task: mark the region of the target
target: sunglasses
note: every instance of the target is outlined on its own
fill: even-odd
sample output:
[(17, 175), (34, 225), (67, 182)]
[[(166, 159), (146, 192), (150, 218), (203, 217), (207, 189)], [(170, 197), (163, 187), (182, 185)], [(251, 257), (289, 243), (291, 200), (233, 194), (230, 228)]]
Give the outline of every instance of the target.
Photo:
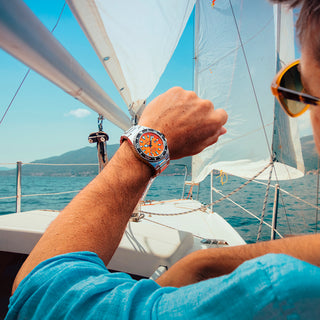
[(303, 92), (304, 90), (302, 83), (300, 74), (299, 67), (300, 60), (297, 60), (289, 65), (281, 69), (272, 82), (271, 87), (272, 94), (276, 97), (284, 111), (291, 117), (297, 117), (304, 113), (311, 105), (320, 105), (320, 99), (316, 97), (307, 94)]

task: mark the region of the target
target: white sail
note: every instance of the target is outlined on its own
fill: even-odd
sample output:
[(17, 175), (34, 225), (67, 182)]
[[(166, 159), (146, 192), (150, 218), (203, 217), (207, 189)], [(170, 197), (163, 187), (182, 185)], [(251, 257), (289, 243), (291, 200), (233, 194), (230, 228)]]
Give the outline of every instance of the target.
[(119, 1), (105, 0), (68, 0), (69, 5), (116, 86), (130, 110), (132, 115), (141, 113), (146, 98), (150, 96), (174, 51), (194, 6), (195, 0), (172, 0), (160, 1), (156, 0), (140, 1), (123, 0)]
[[(248, 0), (236, 1), (231, 2), (227, 0), (219, 0), (211, 7), (208, 1), (197, 1), (195, 28), (195, 88), (200, 97), (211, 100), (217, 108), (224, 108), (230, 117), (226, 126), (228, 133), (219, 139), (218, 143), (208, 148), (193, 158), (192, 178), (194, 182), (202, 181), (212, 169), (221, 170), (227, 173), (247, 178), (251, 178), (267, 166), (275, 152), (272, 148), (274, 116), (274, 99), (270, 90), (270, 84), (276, 72), (276, 54), (279, 35), (282, 39), (281, 55), (286, 62), (294, 54), (293, 37), (293, 24), (292, 11), (282, 11), (282, 16), (286, 18), (280, 28), (273, 21), (278, 18), (272, 5), (265, 1), (252, 1)], [(290, 148), (289, 166), (281, 164), (282, 157), (276, 157), (274, 178), (283, 179), (302, 177), (303, 165), (300, 147)], [(295, 125), (292, 120), (282, 133), (282, 137), (286, 137), (286, 144), (300, 143)], [(268, 171), (257, 178), (268, 179)], [(290, 35), (285, 38), (283, 34), (287, 29)], [(241, 41), (244, 47), (245, 55), (242, 50)], [(284, 146), (278, 145), (277, 151)]]
[[(299, 133), (296, 119), (288, 117), (281, 108), (278, 101), (275, 98), (275, 108), (274, 127), (273, 144), (272, 149), (277, 160), (282, 163), (285, 163), (292, 167), (295, 167), (302, 172), (304, 171), (304, 165), (301, 148)], [(295, 59), (294, 50), (294, 39), (293, 18), (293, 14), (292, 10), (288, 10), (285, 6), (279, 5), (275, 5), (274, 8), (276, 39), (275, 64), (276, 71), (278, 71), (284, 66), (291, 62)], [(288, 166), (284, 166), (282, 170), (288, 170)]]

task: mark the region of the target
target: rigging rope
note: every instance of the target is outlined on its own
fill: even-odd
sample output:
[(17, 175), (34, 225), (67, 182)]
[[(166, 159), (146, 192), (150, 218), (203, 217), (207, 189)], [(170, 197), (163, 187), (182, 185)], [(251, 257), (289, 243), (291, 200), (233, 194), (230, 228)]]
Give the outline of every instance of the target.
[[(283, 197), (281, 191), (281, 189), (279, 189), (280, 191), (279, 195), (281, 200), (282, 205), (284, 212), (285, 217), (286, 219), (287, 225), (289, 229), (289, 234), (293, 234), (292, 233), (291, 227), (289, 222), (288, 217), (286, 210), (286, 208)], [(277, 178), (277, 181), (280, 187), (280, 184)], [(304, 220), (305, 225), (306, 225), (305, 221)], [(304, 215), (303, 218), (304, 219)]]
[(38, 194), (37, 194), (21, 195), (21, 197), (27, 197), (40, 196), (55, 195), (67, 194), (72, 193), (79, 192), (82, 190), (75, 190), (73, 191), (69, 191), (54, 193)]
[(264, 221), (265, 211), (268, 197), (271, 181), (272, 173), (274, 166), (272, 163), (269, 174), (268, 182), (265, 195), (262, 212), (261, 215), (260, 222), (257, 235), (257, 240), (255, 241), (259, 241), (261, 234), (262, 229), (262, 225)]
[[(281, 188), (281, 192), (282, 192), (302, 202), (306, 204), (315, 209), (317, 209), (317, 206), (297, 196), (289, 192), (284, 189)], [(267, 185), (267, 184), (261, 181), (255, 180), (254, 182), (259, 184), (266, 185)], [(272, 184), (271, 187), (275, 188), (274, 184), (273, 186)]]
[(261, 110), (256, 91), (253, 81), (253, 80), (249, 66), (246, 53), (244, 47), (238, 24), (235, 15), (234, 10), (232, 5), (231, 0), (229, 0), (229, 2), (232, 13), (237, 31), (238, 35), (245, 61), (248, 73), (253, 91), (253, 92), (258, 110), (260, 118), (261, 123), (262, 123), (264, 135), (266, 140), (270, 156), (271, 160), (273, 157), (270, 145), (267, 136)]
[[(239, 39), (241, 44), (241, 48), (244, 56), (245, 62), (250, 80), (255, 99), (259, 114), (260, 120), (262, 124), (264, 134), (268, 149), (271, 159), (273, 158), (272, 149), (270, 146), (267, 136), (267, 135), (263, 119), (261, 110), (256, 91), (253, 81), (252, 75), (250, 71), (249, 65), (242, 38), (240, 32), (236, 17), (234, 11), (231, 1), (232, 0), (229, 0), (229, 2), (232, 13), (237, 31)], [(285, 215), (290, 232), (291, 234), (291, 228), (288, 219), (283, 199), (281, 194), (280, 193), (281, 200), (285, 213)], [(275, 177), (277, 182), (279, 183), (279, 181), (277, 175), (276, 168), (274, 168)]]
[[(258, 220), (260, 220), (260, 218), (248, 210), (229, 198), (226, 199), (231, 202), (238, 207), (246, 212), (250, 215)], [(179, 230), (175, 228), (161, 223), (153, 220), (147, 219), (149, 218), (144, 217), (144, 220), (157, 224), (170, 229)], [(272, 229), (272, 226), (264, 221), (263, 223), (271, 229)], [(280, 238), (284, 238), (283, 237), (276, 229), (274, 231), (277, 233)], [(207, 239), (200, 236), (193, 234), (193, 236), (202, 239)], [(216, 190), (216, 192), (223, 196), (224, 196), (220, 191)]]
[[(21, 197), (27, 197), (42, 196), (59, 195), (63, 194), (67, 194), (79, 192), (82, 190), (75, 190), (73, 191), (69, 191), (54, 193), (37, 194), (21, 195)], [(16, 196), (9, 196), (7, 197), (0, 197), (0, 200), (9, 199), (14, 199), (12, 198), (16, 199), (18, 197)]]
[[(229, 201), (247, 213), (253, 217), (258, 220), (260, 220), (260, 218), (251, 212), (247, 209), (242, 206), (236, 202), (229, 198), (227, 200)], [(272, 229), (272, 226), (266, 222), (264, 220), (262, 223), (267, 226), (271, 229)], [(275, 228), (274, 230), (278, 235), (280, 238), (284, 238), (283, 237)], [(214, 190), (221, 195), (224, 195), (220, 192), (222, 191)]]
[(58, 164), (52, 163), (22, 163), (25, 165), (37, 165), (42, 166), (40, 165), (47, 166), (88, 166), (92, 165), (96, 166), (99, 164), (97, 163), (91, 163), (85, 164), (81, 163), (77, 164), (78, 163), (70, 164), (60, 164), (56, 163)]
[[(226, 53), (225, 55), (220, 57), (212, 63), (199, 71), (199, 73), (201, 73), (209, 69), (222, 60), (226, 58), (236, 51), (238, 51), (241, 46), (242, 45), (240, 45)], [(253, 40), (269, 26), (272, 21), (273, 23), (273, 15), (264, 26), (255, 34), (252, 37), (247, 39), (248, 40), (242, 43), (245, 45), (249, 43)]]
[(31, 70), (30, 67), (27, 71), (14, 95), (6, 109), (6, 110), (3, 115), (0, 121), (0, 125), (1, 125), (11, 106), (16, 97), (22, 86), (24, 82), (29, 74)]
[(51, 32), (52, 34), (58, 25), (58, 22), (59, 24), (61, 18), (66, 5), (66, 1), (64, 1), (64, 3), (59, 15), (56, 23), (52, 29)]
[[(213, 202), (207, 205), (203, 205), (199, 208), (178, 213), (152, 213), (144, 211), (141, 210), (140, 213), (155, 215), (160, 216), (174, 216), (187, 214), (195, 212), (200, 210), (204, 212), (210, 207), (228, 198), (243, 188), (255, 179), (261, 174), (270, 166), (272, 165), (272, 162), (271, 162), (267, 165), (259, 172), (253, 177), (228, 194)], [(161, 202), (162, 201), (158, 202), (161, 203)]]
[[(25, 74), (21, 82), (13, 96), (2, 117), (0, 121), (0, 125), (1, 125), (8, 112), (12, 105), (12, 104), (14, 101), (21, 88), (29, 74), (31, 70), (30, 67)], [(53, 33), (53, 32), (57, 26), (61, 18), (63, 12), (66, 5), (66, 2), (64, 2), (64, 4), (58, 18), (56, 23), (54, 27), (52, 28), (51, 33)]]
[(0, 200), (8, 199), (12, 199), (12, 198), (16, 199), (18, 197), (16, 196), (8, 196), (6, 197), (0, 197)]

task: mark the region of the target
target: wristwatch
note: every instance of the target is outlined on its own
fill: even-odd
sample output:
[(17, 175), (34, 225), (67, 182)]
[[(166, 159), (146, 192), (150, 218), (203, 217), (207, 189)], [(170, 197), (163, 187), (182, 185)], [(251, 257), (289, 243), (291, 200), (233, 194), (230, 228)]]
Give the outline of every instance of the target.
[(166, 139), (164, 135), (158, 131), (150, 128), (138, 125), (135, 125), (128, 130), (122, 135), (120, 141), (120, 145), (125, 139), (129, 142), (133, 150), (136, 157), (141, 160), (148, 165), (153, 169), (153, 176), (157, 176), (166, 169), (170, 161), (169, 152)]

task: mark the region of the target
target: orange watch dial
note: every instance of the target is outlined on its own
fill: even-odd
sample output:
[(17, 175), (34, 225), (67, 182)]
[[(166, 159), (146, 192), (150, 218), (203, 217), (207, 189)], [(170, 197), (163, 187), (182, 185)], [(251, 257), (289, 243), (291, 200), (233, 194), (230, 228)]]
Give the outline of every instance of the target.
[(153, 169), (153, 175), (156, 176), (162, 172), (169, 165), (170, 159), (168, 147), (166, 139), (164, 135), (160, 132), (154, 129), (138, 125), (132, 127), (121, 137), (120, 142), (121, 144), (125, 139), (130, 143), (134, 152), (137, 157), (148, 165)]
[(151, 132), (147, 132), (143, 134), (142, 134), (139, 139), (139, 146), (141, 151), (146, 155), (150, 157), (157, 157), (163, 153), (165, 147), (164, 146), (163, 140), (155, 133)]

